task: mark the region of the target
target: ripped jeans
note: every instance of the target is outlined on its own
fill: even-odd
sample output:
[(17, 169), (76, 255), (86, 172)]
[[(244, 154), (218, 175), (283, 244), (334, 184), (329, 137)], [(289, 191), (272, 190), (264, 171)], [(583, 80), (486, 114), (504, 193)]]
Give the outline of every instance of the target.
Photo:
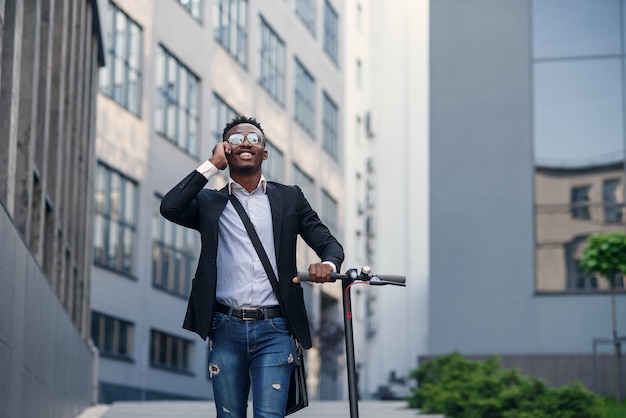
[(245, 320), (222, 313), (216, 313), (209, 335), (209, 372), (211, 376), (218, 418), (246, 418), (247, 400), (252, 385), (253, 413), (254, 418), (284, 418), (291, 373), (295, 366), (296, 354), (295, 342), (289, 333), (285, 318), (280, 317), (255, 320)]

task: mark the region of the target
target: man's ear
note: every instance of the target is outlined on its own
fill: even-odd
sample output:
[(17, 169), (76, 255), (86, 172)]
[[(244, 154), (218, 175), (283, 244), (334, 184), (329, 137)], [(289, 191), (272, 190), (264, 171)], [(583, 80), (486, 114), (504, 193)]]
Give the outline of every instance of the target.
[(267, 160), (268, 156), (268, 151), (266, 150), (264, 150), (263, 155), (263, 160)]

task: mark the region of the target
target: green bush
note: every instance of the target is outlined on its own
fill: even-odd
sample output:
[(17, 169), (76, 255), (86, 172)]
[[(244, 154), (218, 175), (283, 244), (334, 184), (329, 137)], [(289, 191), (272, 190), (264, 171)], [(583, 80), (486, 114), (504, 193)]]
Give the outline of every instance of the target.
[(535, 377), (521, 375), (516, 369), (502, 369), (498, 358), (494, 356), (480, 361), (469, 361), (457, 352), (437, 358), (425, 364), (411, 373), (411, 378), (418, 380), (418, 387), (413, 390), (408, 402), (411, 407), (419, 408), (423, 413), (437, 413), (456, 418), (602, 418), (602, 400), (577, 382), (557, 389), (551, 388), (542, 380)]

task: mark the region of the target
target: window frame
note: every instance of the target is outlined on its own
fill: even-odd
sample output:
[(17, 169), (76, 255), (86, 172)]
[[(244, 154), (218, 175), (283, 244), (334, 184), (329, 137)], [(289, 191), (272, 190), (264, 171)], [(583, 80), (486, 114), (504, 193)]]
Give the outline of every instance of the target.
[[(138, 204), (138, 183), (121, 172), (98, 160), (96, 167), (96, 182), (94, 193), (96, 194), (94, 208), (94, 223), (93, 262), (96, 266), (110, 270), (127, 277), (134, 279), (136, 251)], [(124, 239), (125, 232), (130, 231), (131, 235), (128, 254), (124, 253), (120, 255), (116, 253), (111, 257), (110, 252), (111, 243), (110, 236), (117, 230), (116, 246), (127, 244)], [(119, 219), (112, 215), (111, 210), (112, 203), (111, 199), (112, 191), (113, 175), (119, 179), (119, 188), (121, 196), (118, 205)], [(95, 241), (98, 236), (98, 225), (101, 218), (104, 226), (101, 231), (103, 247), (100, 254)], [(102, 195), (104, 208), (99, 209), (99, 190), (101, 170), (104, 170), (103, 187)], [(132, 194), (132, 205), (130, 219), (127, 213), (128, 198), (127, 194), (129, 187)], [(126, 256), (128, 260), (128, 268), (124, 268)], [(111, 227), (113, 223), (115, 227)]]
[(285, 74), (286, 52), (285, 43), (264, 18), (260, 15), (260, 40), (259, 55), (260, 59), (259, 72), (259, 83), (266, 92), (278, 102), (282, 105), (285, 100)]
[(327, 92), (323, 92), (322, 99), (323, 104), (322, 115), (322, 144), (323, 148), (333, 159), (337, 160), (339, 151), (339, 109), (337, 105), (328, 94)]
[[(247, 66), (248, 56), (248, 20), (249, 7), (248, 0), (215, 0), (214, 5), (214, 13), (213, 36), (217, 43), (223, 47), (238, 63), (245, 67)], [(236, 8), (236, 22), (232, 21), (233, 13), (231, 7), (233, 3)], [(228, 7), (227, 11), (223, 10)]]
[[(195, 265), (199, 256), (198, 251), (200, 244), (196, 231), (173, 223), (166, 220), (160, 215), (159, 206), (163, 197), (157, 193), (154, 194), (152, 236), (152, 287), (159, 290), (186, 300), (190, 294)], [(181, 248), (179, 244), (188, 245), (188, 248)], [(166, 265), (167, 269), (162, 268)]]
[[(101, 312), (93, 310), (91, 313), (91, 327), (90, 336), (98, 350), (100, 356), (123, 361), (134, 361), (134, 331), (135, 327), (133, 322)], [(114, 336), (111, 344), (115, 347), (119, 347), (120, 338), (122, 334), (121, 327), (124, 327), (126, 335), (126, 353), (121, 353), (120, 350), (108, 350), (106, 341), (107, 335), (107, 321), (113, 321)], [(93, 334), (97, 332), (97, 337)]]
[(294, 117), (297, 123), (308, 133), (313, 137), (315, 136), (316, 106), (315, 107), (316, 97), (316, 91), (315, 78), (301, 62), (296, 56), (295, 61), (295, 68), (294, 75), (295, 79), (294, 86)]
[(325, 0), (324, 13), (324, 35), (323, 40), (324, 50), (334, 63), (338, 65), (339, 59), (339, 15), (329, 1)]
[(316, 0), (295, 0), (295, 12), (298, 17), (307, 30), (314, 36), (316, 35), (317, 17), (317, 4)]
[[(158, 134), (190, 156), (197, 157), (199, 152), (200, 124), (200, 114), (201, 79), (161, 43), (157, 47), (157, 60), (156, 64), (157, 70), (156, 83), (157, 95), (155, 107), (155, 130)], [(182, 125), (181, 118), (185, 118)], [(174, 126), (169, 126), (172, 121)], [(181, 139), (181, 135), (186, 137)]]
[[(150, 353), (148, 359), (150, 367), (153, 368), (170, 372), (193, 376), (193, 352), (195, 348), (195, 344), (192, 340), (186, 339), (155, 328), (151, 328), (150, 333)], [(178, 357), (175, 360), (172, 348), (176, 343), (176, 350), (180, 350), (182, 355), (180, 359), (182, 366), (172, 364), (175, 362), (180, 364)], [(161, 338), (165, 338), (165, 362), (161, 362), (162, 354)]]
[(193, 18), (200, 23), (204, 22), (203, 21), (202, 17), (204, 9), (204, 0), (186, 0), (189, 2), (185, 5), (182, 0), (176, 0), (190, 15)]
[(276, 147), (272, 141), (265, 137), (265, 148), (268, 152), (268, 159), (264, 163), (265, 168), (263, 171), (265, 178), (270, 181), (282, 182), (284, 177), (284, 169), (285, 159), (283, 151)]
[[(142, 114), (143, 50), (143, 28), (116, 4), (109, 1), (107, 10), (108, 16), (107, 38), (106, 65), (100, 70), (99, 79), (99, 91), (124, 108), (140, 118)], [(124, 19), (124, 30), (123, 51), (119, 51), (118, 37), (123, 36), (117, 31), (118, 17)], [(122, 71), (121, 80), (122, 97), (117, 97), (116, 90), (116, 80), (119, 71)], [(130, 77), (131, 73), (135, 75), (136, 86), (135, 97), (131, 100)], [(133, 28), (136, 28), (137, 44), (133, 47)], [(136, 61), (136, 68), (131, 64)], [(135, 106), (130, 105), (134, 99)]]

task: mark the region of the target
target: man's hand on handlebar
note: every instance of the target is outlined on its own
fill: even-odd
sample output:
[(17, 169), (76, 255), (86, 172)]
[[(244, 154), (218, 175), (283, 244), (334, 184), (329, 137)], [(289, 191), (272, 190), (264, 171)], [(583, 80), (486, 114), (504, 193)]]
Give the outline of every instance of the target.
[[(330, 281), (333, 270), (332, 266), (326, 263), (314, 263), (309, 266), (308, 270), (309, 274), (309, 280), (307, 281), (321, 283)], [(301, 282), (296, 276), (291, 280), (295, 283), (299, 283)]]

